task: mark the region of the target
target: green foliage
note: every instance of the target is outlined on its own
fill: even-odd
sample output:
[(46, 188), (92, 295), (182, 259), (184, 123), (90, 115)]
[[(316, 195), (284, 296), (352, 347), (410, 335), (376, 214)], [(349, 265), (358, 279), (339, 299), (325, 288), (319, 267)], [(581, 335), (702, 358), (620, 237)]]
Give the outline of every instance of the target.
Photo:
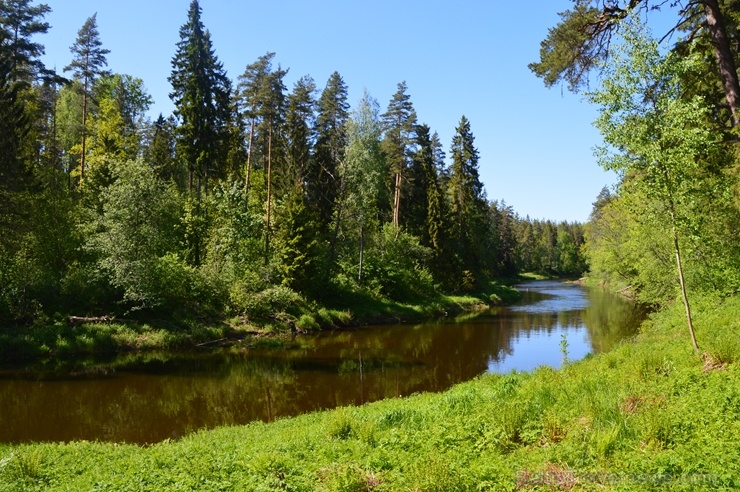
[(366, 282), (369, 289), (389, 298), (397, 300), (412, 300), (429, 296), (434, 290), (433, 280), (431, 275), (424, 265), (429, 257), (430, 252), (428, 248), (421, 246), (418, 239), (402, 231), (397, 231), (392, 224), (386, 224), (366, 253), (365, 274)]
[(601, 114), (597, 122), (607, 145), (599, 151), (600, 161), (605, 168), (619, 171), (623, 178), (618, 193), (596, 211), (587, 232), (589, 240), (586, 249), (596, 275), (611, 276), (635, 287), (641, 300), (651, 303), (664, 303), (673, 299), (677, 292), (676, 253), (681, 252), (685, 281), (690, 291), (712, 290), (727, 293), (736, 291), (740, 245), (728, 224), (736, 223), (738, 210), (732, 202), (731, 193), (737, 179), (726, 171), (733, 162), (733, 153), (722, 145), (722, 135), (710, 124), (711, 110), (703, 96), (689, 91), (696, 68), (703, 63), (701, 54), (690, 50), (680, 56), (670, 52), (665, 58), (659, 54), (656, 43), (648, 40), (639, 27), (625, 25), (625, 47), (616, 50), (606, 72), (603, 89), (590, 93), (590, 99), (601, 106)]
[(227, 125), (230, 119), (230, 101), (231, 83), (216, 55), (211, 42), (210, 33), (204, 26), (201, 20), (201, 10), (197, 0), (193, 0), (189, 8), (187, 21), (180, 29), (176, 55), (172, 58), (172, 71), (169, 78), (173, 91), (170, 95), (176, 109), (175, 113), (180, 123), (176, 130), (177, 138), (176, 143), (177, 155), (187, 166), (191, 190), (197, 188), (197, 198), (200, 199), (201, 187), (208, 187), (208, 180), (224, 177), (228, 151), (229, 135)]
[(587, 270), (587, 263), (582, 248), (585, 241), (583, 224), (563, 222), (557, 224), (551, 221), (512, 218), (511, 234), (515, 236), (514, 240), (509, 239), (512, 260), (519, 271), (535, 273), (546, 276), (578, 278)]
[(349, 117), (348, 88), (341, 75), (337, 72), (332, 72), (318, 100), (315, 128), (316, 139), (313, 158), (309, 161), (305, 176), (306, 182), (307, 206), (316, 213), (316, 220), (321, 233), (328, 234), (339, 194), (339, 186), (338, 175), (345, 153), (348, 141), (346, 124)]
[(112, 171), (113, 183), (101, 194), (102, 214), (87, 226), (89, 231), (87, 247), (98, 256), (98, 266), (105, 272), (113, 286), (123, 291), (123, 301), (134, 307), (156, 307), (166, 304), (166, 300), (177, 302), (170, 292), (182, 278), (184, 270), (175, 268), (174, 254), (179, 246), (175, 233), (180, 215), (181, 205), (177, 194), (157, 179), (152, 169), (140, 160), (114, 164)]
[(599, 16), (598, 10), (591, 6), (591, 0), (579, 0), (574, 3), (574, 9), (559, 13), (561, 20), (557, 26), (549, 29), (547, 38), (541, 42), (539, 62), (529, 64), (529, 68), (539, 77), (543, 78), (546, 86), (550, 87), (563, 79), (568, 82), (569, 90), (576, 91), (588, 81), (589, 71), (595, 68), (596, 64), (607, 56), (608, 49), (609, 21), (605, 20), (607, 28), (600, 32), (595, 24)]
[(289, 315), (289, 318), (279, 321), (287, 321), (301, 315), (305, 310), (306, 302), (304, 298), (294, 291), (287, 287), (279, 285), (257, 292), (231, 290), (231, 309), (251, 320), (264, 320)]

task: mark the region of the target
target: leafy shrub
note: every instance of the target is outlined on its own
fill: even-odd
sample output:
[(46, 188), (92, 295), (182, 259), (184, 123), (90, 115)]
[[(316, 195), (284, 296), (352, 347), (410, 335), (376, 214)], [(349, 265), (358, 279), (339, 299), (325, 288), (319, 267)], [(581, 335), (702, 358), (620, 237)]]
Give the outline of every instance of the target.
[(407, 301), (430, 295), (434, 292), (434, 283), (432, 275), (425, 266), (430, 257), (431, 251), (420, 244), (418, 238), (397, 229), (391, 224), (386, 224), (378, 235), (374, 245), (368, 250), (364, 267), (368, 287), (394, 300)]
[(300, 316), (305, 308), (306, 302), (302, 296), (291, 289), (282, 285), (278, 285), (266, 289), (260, 292), (255, 293), (238, 289), (231, 289), (230, 295), (231, 309), (251, 319), (264, 319), (281, 313), (285, 313), (294, 316)]

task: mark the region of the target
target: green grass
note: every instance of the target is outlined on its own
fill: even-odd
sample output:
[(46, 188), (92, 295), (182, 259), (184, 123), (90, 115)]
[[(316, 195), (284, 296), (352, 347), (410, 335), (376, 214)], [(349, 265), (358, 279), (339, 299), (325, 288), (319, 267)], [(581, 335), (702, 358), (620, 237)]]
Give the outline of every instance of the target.
[(0, 490), (218, 490), (367, 491), (554, 490), (734, 490), (740, 487), (740, 380), (738, 345), (740, 297), (726, 300), (704, 299), (695, 302), (697, 337), (707, 354), (702, 360), (692, 352), (680, 304), (655, 315), (644, 325), (642, 333), (610, 352), (569, 364), (560, 371), (542, 367), (530, 374), (485, 375), (440, 394), (425, 394), (305, 415), (268, 424), (261, 423), (206, 431), (144, 448), (123, 444), (80, 442), (0, 446)]
[(292, 326), (304, 333), (331, 327), (414, 322), (472, 311), (478, 311), (493, 305), (512, 302), (518, 299), (520, 294), (502, 282), (491, 282), (485, 291), (476, 296), (450, 296), (439, 294), (405, 303), (376, 297), (366, 292), (339, 292), (329, 306), (307, 301), (298, 294), (282, 287), (268, 289), (251, 297), (246, 313), (224, 322), (186, 319), (174, 320), (114, 320), (109, 323), (85, 323), (73, 326), (61, 321), (55, 323), (32, 327), (12, 326), (0, 328), (0, 361), (20, 361), (44, 359), (66, 360), (83, 356), (127, 352), (140, 352), (158, 350), (177, 350), (218, 340), (248, 338), (246, 346), (265, 345), (265, 336), (272, 338), (270, 344), (280, 344), (290, 339)]
[(62, 322), (47, 325), (28, 327), (6, 327), (0, 334), (0, 360), (18, 360), (47, 358), (68, 359), (84, 355), (120, 352), (157, 350), (190, 347), (204, 342), (238, 334), (238, 331), (224, 324), (202, 324), (194, 322), (175, 325), (164, 322), (155, 323), (123, 322), (114, 321), (109, 323), (88, 323), (72, 326)]

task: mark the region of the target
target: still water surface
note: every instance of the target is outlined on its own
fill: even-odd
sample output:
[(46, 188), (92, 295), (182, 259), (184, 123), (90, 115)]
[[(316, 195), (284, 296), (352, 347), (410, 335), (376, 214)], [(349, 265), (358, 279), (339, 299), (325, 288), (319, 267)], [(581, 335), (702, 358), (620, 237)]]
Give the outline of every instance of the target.
[(63, 370), (37, 367), (0, 369), (0, 442), (94, 440), (147, 443), (178, 437), (198, 429), (295, 415), (320, 409), (359, 404), (422, 391), (441, 391), (486, 372), (530, 371), (540, 365), (559, 366), (563, 360), (562, 341), (567, 339), (567, 357), (572, 360), (610, 349), (619, 340), (634, 333), (643, 315), (633, 304), (603, 291), (549, 280), (519, 285), (525, 295), (521, 303), (473, 316), (418, 325), (382, 326), (299, 337), (288, 348), (257, 350), (237, 347), (188, 353), (130, 355), (104, 362), (82, 361)]

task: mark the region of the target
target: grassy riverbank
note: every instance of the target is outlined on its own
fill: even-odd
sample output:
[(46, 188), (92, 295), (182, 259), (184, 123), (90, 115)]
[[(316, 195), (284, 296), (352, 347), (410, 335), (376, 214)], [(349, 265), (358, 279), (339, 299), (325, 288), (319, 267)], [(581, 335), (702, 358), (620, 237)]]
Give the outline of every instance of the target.
[(696, 303), (696, 322), (699, 340), (708, 355), (703, 360), (692, 353), (679, 305), (658, 314), (646, 323), (641, 334), (611, 352), (568, 365), (558, 372), (544, 367), (530, 374), (487, 375), (440, 394), (426, 394), (306, 415), (269, 424), (257, 423), (242, 427), (223, 428), (148, 447), (100, 443), (40, 444), (0, 447), (0, 490), (325, 490), (329, 491), (464, 490), (598, 490), (726, 490), (740, 488), (740, 371), (736, 364), (740, 357), (740, 297), (723, 301), (706, 299)]
[(16, 326), (0, 327), (0, 361), (18, 361), (47, 358), (64, 359), (81, 356), (122, 352), (158, 350), (173, 350), (222, 341), (242, 340), (251, 345), (263, 343), (268, 338), (272, 344), (284, 338), (289, 339), (293, 331), (309, 332), (331, 327), (348, 327), (361, 325), (415, 322), (486, 308), (490, 306), (517, 300), (520, 294), (503, 282), (491, 282), (486, 290), (475, 296), (453, 296), (440, 294), (410, 303), (403, 303), (350, 293), (341, 296), (329, 306), (308, 302), (297, 294), (286, 289), (275, 288), (256, 295), (249, 312), (245, 315), (222, 320), (182, 318), (178, 319), (160, 319), (151, 316), (124, 320), (114, 319), (97, 322), (84, 322), (72, 324), (64, 320), (33, 326)]

